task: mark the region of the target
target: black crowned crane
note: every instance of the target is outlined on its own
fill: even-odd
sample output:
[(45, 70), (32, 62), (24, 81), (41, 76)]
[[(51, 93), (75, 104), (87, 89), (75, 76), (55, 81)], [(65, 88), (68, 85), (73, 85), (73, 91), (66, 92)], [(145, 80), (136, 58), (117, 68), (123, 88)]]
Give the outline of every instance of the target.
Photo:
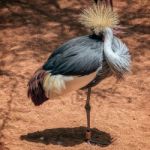
[(114, 74), (118, 78), (122, 78), (124, 74), (130, 71), (130, 57), (127, 46), (118, 38), (113, 34), (113, 29), (117, 27), (118, 21), (118, 16), (112, 9), (112, 3), (108, 4), (108, 0), (107, 3), (100, 3), (84, 10), (80, 17), (80, 22), (86, 27), (92, 30), (92, 34), (83, 36), (77, 37), (65, 43), (55, 50), (50, 56), (44, 65), (39, 69), (35, 73), (29, 82), (28, 87), (28, 95), (36, 106), (40, 105), (47, 100), (62, 96), (74, 90), (87, 89), (87, 99), (85, 107), (86, 111), (87, 119), (87, 125), (86, 140), (89, 142), (94, 142), (91, 140), (90, 119), (90, 102), (91, 88), (96, 85), (104, 79)]

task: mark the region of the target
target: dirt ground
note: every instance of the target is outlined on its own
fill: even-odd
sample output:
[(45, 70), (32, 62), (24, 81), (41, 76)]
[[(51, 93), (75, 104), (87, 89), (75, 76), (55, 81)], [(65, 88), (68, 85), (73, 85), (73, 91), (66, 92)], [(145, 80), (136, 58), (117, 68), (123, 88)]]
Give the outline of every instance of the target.
[(51, 100), (36, 108), (27, 97), (27, 82), (36, 69), (44, 63), (52, 51), (62, 43), (71, 38), (89, 33), (77, 22), (78, 16), (82, 9), (91, 4), (88, 0), (23, 0), (1, 0), (0, 3), (0, 150), (150, 150), (150, 72), (150, 64), (149, 37), (150, 29), (148, 0), (140, 1), (142, 0), (114, 0), (115, 9), (120, 15), (121, 24), (127, 28), (124, 34), (117, 35), (129, 46), (132, 57), (132, 72), (123, 82), (118, 82), (112, 77), (104, 81), (93, 89), (91, 100), (92, 109), (91, 116), (91, 125), (93, 129), (93, 138), (98, 139), (101, 145), (89, 145), (84, 142), (84, 133), (86, 125), (86, 119), (84, 107), (86, 98), (85, 92), (80, 91), (71, 93), (60, 99)]

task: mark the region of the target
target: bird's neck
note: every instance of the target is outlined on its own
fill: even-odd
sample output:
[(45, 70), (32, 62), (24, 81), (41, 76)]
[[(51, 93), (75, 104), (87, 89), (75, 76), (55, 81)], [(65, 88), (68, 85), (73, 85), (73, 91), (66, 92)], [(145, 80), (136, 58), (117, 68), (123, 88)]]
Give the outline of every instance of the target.
[[(116, 43), (115, 42), (115, 40), (113, 41), (113, 33), (111, 29), (106, 30), (106, 32), (104, 34), (104, 52), (105, 58), (107, 62), (107, 63), (113, 72), (114, 73), (118, 76), (117, 77), (121, 78), (125, 72), (129, 72), (130, 68), (130, 57), (128, 53), (128, 50), (125, 45), (117, 40)], [(115, 51), (113, 51), (112, 46), (113, 43), (115, 43), (117, 46), (115, 46)]]
[(114, 53), (112, 49), (112, 46), (113, 34), (112, 30), (109, 28), (110, 29), (106, 29), (106, 31), (104, 35), (104, 52), (106, 56), (106, 57), (111, 58), (115, 57), (114, 56)]
[(118, 54), (115, 53), (112, 48), (113, 40), (113, 35), (112, 31), (108, 30), (108, 32), (106, 31), (104, 35), (104, 52), (105, 58), (107, 62), (107, 63), (112, 71), (113, 73), (120, 72), (120, 68), (117, 67), (120, 65), (120, 56), (119, 58)]

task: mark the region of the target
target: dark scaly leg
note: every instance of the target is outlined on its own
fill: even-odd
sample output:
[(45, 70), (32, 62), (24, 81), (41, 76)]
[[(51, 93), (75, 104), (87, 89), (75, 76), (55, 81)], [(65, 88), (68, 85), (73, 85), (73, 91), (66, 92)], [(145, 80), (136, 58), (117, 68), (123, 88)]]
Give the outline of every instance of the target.
[(88, 88), (87, 97), (86, 103), (85, 106), (86, 113), (87, 119), (87, 126), (86, 135), (85, 139), (88, 144), (92, 144), (101, 145), (101, 144), (98, 140), (92, 139), (91, 135), (90, 120), (90, 113), (91, 109), (90, 102), (91, 88)]
[(90, 113), (91, 109), (90, 102), (91, 88), (88, 88), (87, 97), (86, 104), (85, 105), (87, 120), (87, 126), (86, 137), (86, 141), (89, 142), (91, 141), (91, 135), (90, 122)]

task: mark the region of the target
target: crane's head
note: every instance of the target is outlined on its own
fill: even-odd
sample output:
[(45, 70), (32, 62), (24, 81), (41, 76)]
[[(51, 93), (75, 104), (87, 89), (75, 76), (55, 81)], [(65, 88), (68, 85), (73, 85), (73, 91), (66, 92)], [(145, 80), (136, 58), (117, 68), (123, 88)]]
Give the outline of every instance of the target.
[(88, 9), (83, 10), (82, 14), (81, 14), (79, 19), (80, 23), (84, 25), (86, 27), (90, 29), (97, 35), (99, 35), (104, 32), (109, 28), (111, 29), (116, 27), (119, 22), (118, 16), (117, 13), (112, 10), (111, 6), (105, 5), (106, 4), (95, 5), (95, 3), (92, 7), (86, 8)]

